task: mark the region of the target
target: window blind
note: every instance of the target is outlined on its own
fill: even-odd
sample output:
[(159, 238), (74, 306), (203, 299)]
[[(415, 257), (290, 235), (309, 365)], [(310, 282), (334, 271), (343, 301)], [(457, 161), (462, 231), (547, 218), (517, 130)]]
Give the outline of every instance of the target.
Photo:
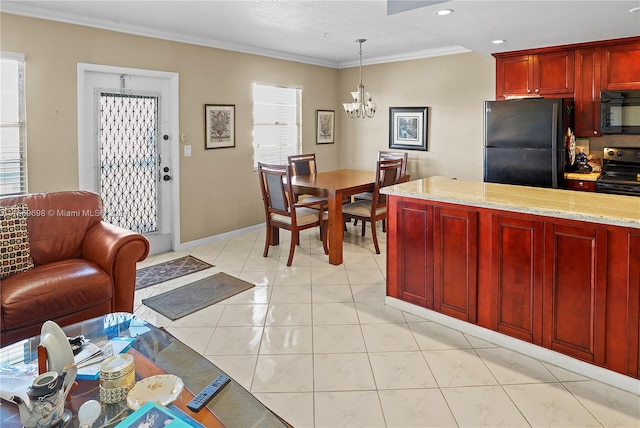
[(0, 196), (24, 194), (27, 192), (26, 153), (25, 95), (24, 90), (24, 54), (0, 52), (0, 189)]
[(253, 92), (254, 96), (254, 133), (253, 137), (254, 157), (254, 170), (257, 170), (258, 162), (274, 164), (286, 164), (288, 155), (299, 154), (301, 150), (301, 89), (254, 84)]

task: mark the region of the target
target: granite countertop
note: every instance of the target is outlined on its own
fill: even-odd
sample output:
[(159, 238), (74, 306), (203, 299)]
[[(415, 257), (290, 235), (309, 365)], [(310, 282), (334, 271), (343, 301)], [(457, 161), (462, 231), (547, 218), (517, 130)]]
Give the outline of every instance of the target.
[(573, 180), (588, 181), (596, 181), (599, 177), (601, 173), (601, 172), (580, 173), (576, 172), (565, 172), (564, 174), (564, 178), (567, 179)]
[(585, 221), (640, 229), (640, 197), (605, 194), (558, 189), (552, 189), (458, 180), (446, 177), (430, 177), (383, 188), (381, 192), (390, 195), (421, 199), (516, 212)]

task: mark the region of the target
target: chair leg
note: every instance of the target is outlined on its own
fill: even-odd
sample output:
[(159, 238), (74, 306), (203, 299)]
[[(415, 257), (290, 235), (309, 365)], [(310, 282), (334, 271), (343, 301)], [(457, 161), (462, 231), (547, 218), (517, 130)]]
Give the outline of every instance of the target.
[(374, 242), (374, 246), (376, 251), (376, 254), (380, 254), (379, 245), (378, 245), (376, 229), (376, 223), (375, 221), (371, 221), (372, 237)]
[(326, 255), (330, 254), (329, 253), (327, 238), (328, 230), (327, 226), (325, 225), (325, 226), (320, 228), (322, 236), (323, 246), (325, 254)]
[(382, 219), (382, 230), (385, 234), (386, 232), (386, 219)]
[(267, 257), (271, 241), (272, 235), (272, 228), (268, 225), (267, 224), (266, 230), (266, 234), (265, 245), (263, 253), (263, 257)]
[(365, 235), (366, 225), (366, 221), (364, 220), (362, 220), (362, 227), (361, 236), (364, 237)]
[(290, 248), (289, 255), (287, 263), (287, 266), (291, 266), (294, 254), (298, 239), (298, 233), (296, 232), (292, 232)]

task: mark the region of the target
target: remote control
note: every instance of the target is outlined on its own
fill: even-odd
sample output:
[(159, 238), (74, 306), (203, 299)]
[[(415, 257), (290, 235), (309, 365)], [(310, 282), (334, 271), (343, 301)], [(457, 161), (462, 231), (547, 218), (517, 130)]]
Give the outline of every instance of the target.
[(208, 385), (191, 400), (187, 405), (188, 409), (194, 412), (198, 412), (228, 383), (230, 382), (230, 378), (224, 375), (220, 375), (212, 382)]

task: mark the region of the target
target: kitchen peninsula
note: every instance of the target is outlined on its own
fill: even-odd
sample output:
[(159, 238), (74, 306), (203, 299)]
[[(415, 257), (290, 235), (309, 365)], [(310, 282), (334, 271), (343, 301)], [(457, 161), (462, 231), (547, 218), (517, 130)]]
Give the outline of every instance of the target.
[(640, 198), (636, 197), (465, 181), (442, 177), (432, 177), (385, 188), (382, 192), (388, 195), (387, 256), (387, 304), (438, 321), (443, 320), (504, 346), (506, 340), (515, 344), (512, 348), (551, 362), (575, 363), (584, 374), (596, 378), (600, 376), (619, 378), (623, 388), (637, 389), (640, 375), (639, 329), (640, 289)]

